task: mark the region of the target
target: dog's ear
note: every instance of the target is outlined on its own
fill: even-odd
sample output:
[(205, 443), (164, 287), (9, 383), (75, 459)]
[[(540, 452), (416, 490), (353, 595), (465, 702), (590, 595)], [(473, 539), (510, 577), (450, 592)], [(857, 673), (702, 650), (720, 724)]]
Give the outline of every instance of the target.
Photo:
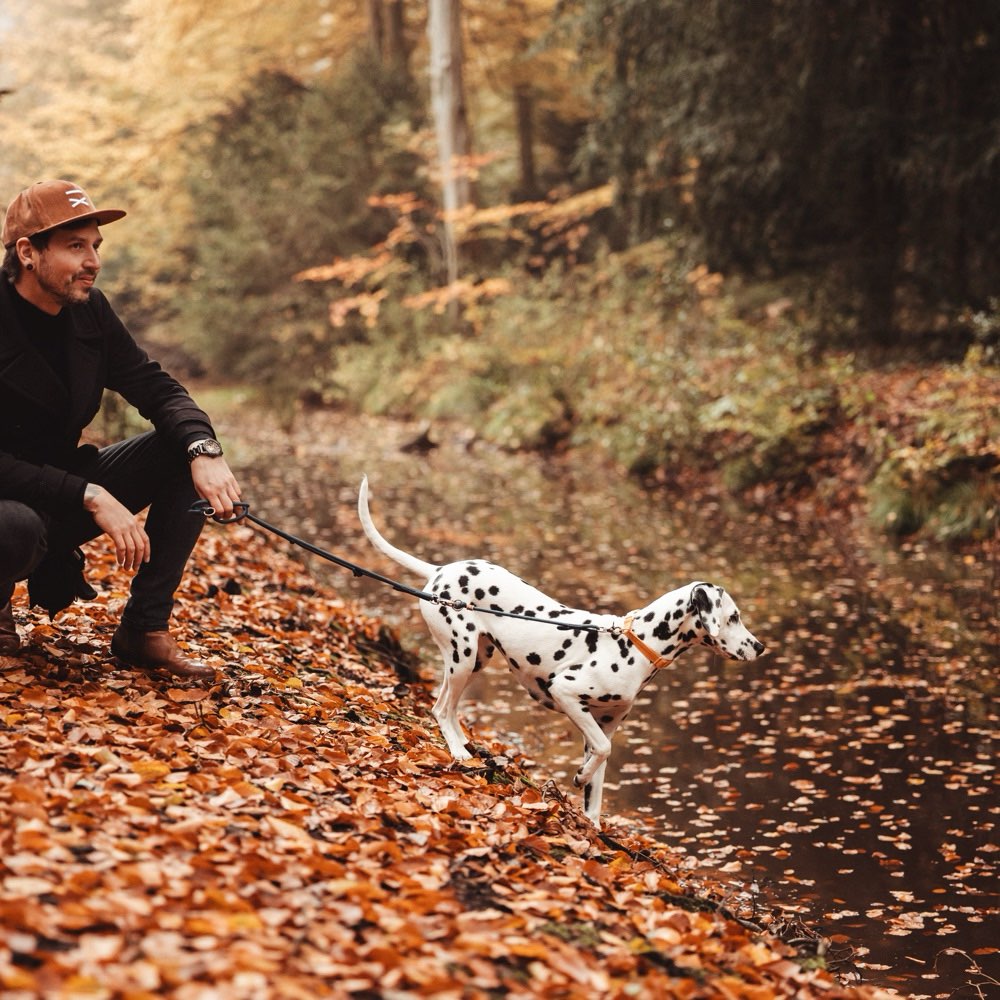
[(721, 620), (716, 602), (717, 588), (708, 584), (696, 584), (692, 590), (687, 609), (698, 616), (710, 637), (715, 638), (721, 633)]

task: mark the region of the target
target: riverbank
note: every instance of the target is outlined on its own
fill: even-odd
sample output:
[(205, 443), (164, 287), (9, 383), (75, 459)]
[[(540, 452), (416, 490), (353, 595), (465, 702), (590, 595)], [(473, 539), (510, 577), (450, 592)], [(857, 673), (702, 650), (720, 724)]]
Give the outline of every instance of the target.
[(804, 927), (784, 928), (790, 944), (756, 925), (752, 896), (739, 887), (686, 874), (668, 850), (641, 835), (601, 838), (585, 821), (574, 798), (495, 741), (479, 742), (480, 759), (460, 767), (452, 764), (429, 716), (429, 688), (406, 672), (412, 663), (383, 625), (354, 612), (256, 531), (210, 526), (202, 537), (177, 614), (190, 649), (217, 668), (217, 683), (205, 690), (116, 670), (103, 654), (128, 583), (98, 546), (90, 546), (90, 577), (102, 593), (98, 601), (69, 609), (52, 624), (18, 606), (18, 618), (31, 643), (24, 655), (0, 661), (0, 747), (4, 763), (0, 795), (0, 981), (9, 1000), (79, 996), (117, 998), (398, 997), (877, 997), (885, 993), (838, 985), (827, 969), (837, 950)]

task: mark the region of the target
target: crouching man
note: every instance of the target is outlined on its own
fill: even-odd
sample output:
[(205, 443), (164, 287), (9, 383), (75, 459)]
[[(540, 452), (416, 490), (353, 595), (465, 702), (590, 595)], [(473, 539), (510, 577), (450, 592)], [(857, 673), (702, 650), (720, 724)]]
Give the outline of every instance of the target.
[[(195, 499), (204, 499), (223, 516), (230, 516), (241, 491), (223, 456), (210, 421), (185, 390), (138, 346), (95, 283), (100, 269), (101, 227), (126, 216), (122, 209), (96, 209), (82, 188), (67, 180), (42, 181), (20, 192), (7, 207), (2, 230), (4, 254), (0, 284), (0, 655), (15, 655), (21, 647), (11, 602), (16, 581), (28, 579), (29, 600), (56, 614), (78, 597), (96, 597), (83, 578), (80, 545), (103, 535), (114, 548), (119, 565), (134, 573), (129, 598), (111, 642), (111, 653), (128, 666), (206, 680), (215, 676), (212, 668), (183, 656), (168, 628), (176, 591), (204, 521), (188, 511)], [(105, 388), (117, 392), (152, 424), (154, 430), (103, 448), (80, 444), (81, 433), (97, 413)], [(144, 528), (136, 517), (148, 507)]]

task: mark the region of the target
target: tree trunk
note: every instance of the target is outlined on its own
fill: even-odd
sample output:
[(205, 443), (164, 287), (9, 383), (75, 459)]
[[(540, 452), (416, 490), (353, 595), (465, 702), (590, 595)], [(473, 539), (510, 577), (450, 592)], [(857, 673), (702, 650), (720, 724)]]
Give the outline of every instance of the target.
[(518, 85), (515, 90), (516, 127), (518, 143), (520, 176), (517, 196), (523, 200), (532, 200), (538, 196), (538, 187), (535, 167), (534, 148), (534, 97), (531, 87), (524, 85)]
[(404, 0), (367, 0), (370, 45), (378, 61), (384, 66), (392, 66), (408, 72), (409, 53), (406, 43), (404, 28)]
[(464, 93), (460, 0), (430, 0), (428, 26), (430, 46), (430, 78), (431, 100), (436, 129), (439, 167), (441, 176), (444, 242), (444, 257), (449, 285), (457, 280), (459, 268), (454, 226), (454, 214), (470, 201), (470, 185), (464, 162), (469, 153), (470, 140)]

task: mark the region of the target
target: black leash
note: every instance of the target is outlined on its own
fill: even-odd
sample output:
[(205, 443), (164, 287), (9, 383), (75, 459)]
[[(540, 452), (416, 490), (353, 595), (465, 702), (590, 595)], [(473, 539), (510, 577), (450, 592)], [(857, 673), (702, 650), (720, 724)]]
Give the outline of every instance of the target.
[(249, 503), (240, 501), (233, 504), (234, 514), (228, 518), (219, 517), (212, 506), (206, 500), (198, 500), (191, 507), (189, 512), (201, 515), (225, 526), (247, 520), (290, 543), (350, 571), (356, 577), (366, 577), (386, 585), (397, 591), (431, 603), (459, 610), (477, 611), (495, 616), (511, 618), (541, 624), (548, 624), (563, 630), (578, 630), (596, 632), (607, 632), (616, 636), (621, 633), (621, 629), (616, 627), (609, 628), (591, 624), (564, 623), (497, 609), (483, 607), (460, 600), (447, 600), (428, 592), (419, 590), (346, 560), (299, 537), (286, 532), (251, 513)]

